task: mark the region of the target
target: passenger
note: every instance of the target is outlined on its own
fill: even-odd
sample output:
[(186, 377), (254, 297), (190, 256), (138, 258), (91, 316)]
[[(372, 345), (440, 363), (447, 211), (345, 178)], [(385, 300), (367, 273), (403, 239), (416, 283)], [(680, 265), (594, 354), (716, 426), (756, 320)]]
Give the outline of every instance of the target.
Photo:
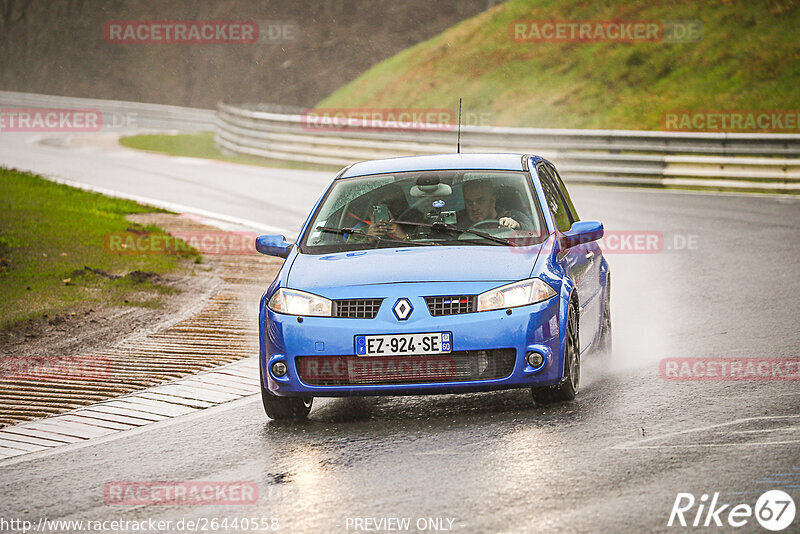
[[(421, 222), (423, 218), (419, 211), (411, 208), (401, 187), (395, 183), (381, 188), (374, 198), (366, 215), (361, 224), (356, 225), (355, 228), (365, 231), (363, 227), (368, 225), (367, 234), (380, 237), (386, 237), (396, 239), (406, 239), (412, 230), (411, 226), (388, 222), (392, 220), (399, 220), (411, 222)], [(388, 219), (376, 222), (374, 207), (382, 204), (388, 207)]]

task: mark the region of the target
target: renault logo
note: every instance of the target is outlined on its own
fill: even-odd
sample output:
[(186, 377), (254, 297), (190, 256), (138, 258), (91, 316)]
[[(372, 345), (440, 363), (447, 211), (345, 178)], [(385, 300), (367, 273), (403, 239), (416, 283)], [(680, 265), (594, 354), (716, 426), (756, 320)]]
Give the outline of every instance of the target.
[(410, 315), (413, 310), (413, 306), (411, 304), (408, 299), (402, 298), (398, 299), (393, 308), (393, 311), (398, 320), (406, 320)]

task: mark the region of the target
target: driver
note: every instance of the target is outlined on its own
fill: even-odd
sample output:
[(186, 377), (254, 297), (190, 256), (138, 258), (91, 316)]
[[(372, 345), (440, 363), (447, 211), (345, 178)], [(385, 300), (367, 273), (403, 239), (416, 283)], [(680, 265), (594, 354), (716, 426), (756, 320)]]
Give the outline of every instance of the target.
[(531, 226), (526, 216), (517, 210), (503, 210), (498, 213), (496, 193), (491, 181), (485, 178), (468, 181), (462, 187), (465, 209), (457, 213), (457, 219), (460, 226), (465, 227), (470, 227), (485, 221), (497, 221), (499, 228), (515, 229), (526, 228)]

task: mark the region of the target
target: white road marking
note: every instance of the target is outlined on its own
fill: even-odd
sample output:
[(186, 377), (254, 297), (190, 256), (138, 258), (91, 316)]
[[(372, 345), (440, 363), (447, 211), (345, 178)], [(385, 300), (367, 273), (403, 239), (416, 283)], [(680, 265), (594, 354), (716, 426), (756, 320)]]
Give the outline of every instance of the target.
[(259, 231), (287, 236), (291, 239), (295, 238), (292, 231), (282, 228), (246, 219), (231, 216), (199, 208), (143, 196), (135, 195), (64, 179), (51, 175), (44, 175), (47, 179), (54, 182), (83, 190), (102, 194), (107, 196), (129, 200), (149, 205), (178, 213), (190, 213), (213, 220), (235, 224)]
[(800, 443), (800, 439), (794, 440), (758, 442), (748, 442), (736, 443), (732, 442), (724, 443), (701, 443), (691, 444), (669, 445), (632, 446), (628, 447), (616, 446), (612, 448), (629, 450), (634, 449), (678, 449), (691, 448), (714, 447), (746, 447), (761, 446), (784, 445)]
[[(616, 450), (675, 448), (710, 447), (764, 446), (769, 445), (780, 445), (800, 443), (800, 438), (787, 440), (774, 441), (703, 443), (681, 444), (644, 445), (644, 443), (652, 442), (657, 440), (662, 441), (692, 433), (699, 433), (739, 424), (762, 421), (794, 420), (798, 422), (775, 429), (776, 431), (787, 430), (800, 430), (800, 415), (788, 415), (786, 416), (762, 416), (738, 419), (732, 421), (710, 425), (654, 436), (639, 440), (627, 442), (609, 447)], [(738, 432), (732, 430), (724, 433), (729, 434)]]
[[(728, 196), (742, 197), (775, 199), (787, 201), (800, 201), (800, 195), (796, 194), (762, 193), (717, 191), (692, 190), (627, 186), (626, 186), (618, 186), (628, 192), (668, 194), (685, 195)], [(564, 180), (570, 190), (572, 187), (589, 188), (616, 189), (616, 186), (593, 184), (586, 182), (579, 182)]]

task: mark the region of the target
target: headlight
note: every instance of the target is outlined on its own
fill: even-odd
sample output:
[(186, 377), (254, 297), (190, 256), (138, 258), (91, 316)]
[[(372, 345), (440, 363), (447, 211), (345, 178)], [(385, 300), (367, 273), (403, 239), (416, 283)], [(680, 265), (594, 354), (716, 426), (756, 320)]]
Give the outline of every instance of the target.
[(273, 294), (268, 303), (268, 307), (273, 311), (279, 313), (301, 316), (325, 316), (330, 317), (332, 314), (332, 302), (328, 299), (308, 293), (291, 289), (281, 288)]
[(488, 291), (478, 295), (477, 311), (484, 311), (522, 306), (527, 305), (546, 300), (556, 295), (556, 291), (541, 279), (535, 278), (517, 282)]

